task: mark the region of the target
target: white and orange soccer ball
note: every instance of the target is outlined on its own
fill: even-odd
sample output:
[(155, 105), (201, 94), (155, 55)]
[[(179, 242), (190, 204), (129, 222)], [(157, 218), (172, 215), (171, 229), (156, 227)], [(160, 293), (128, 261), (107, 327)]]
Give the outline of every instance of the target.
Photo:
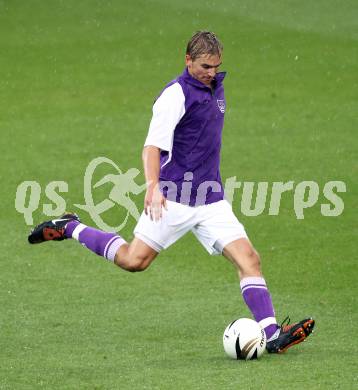
[(257, 359), (264, 353), (266, 346), (266, 336), (264, 331), (256, 321), (246, 318), (241, 318), (234, 321), (227, 326), (224, 332), (223, 339), (224, 350), (230, 358), (240, 360), (246, 360)]

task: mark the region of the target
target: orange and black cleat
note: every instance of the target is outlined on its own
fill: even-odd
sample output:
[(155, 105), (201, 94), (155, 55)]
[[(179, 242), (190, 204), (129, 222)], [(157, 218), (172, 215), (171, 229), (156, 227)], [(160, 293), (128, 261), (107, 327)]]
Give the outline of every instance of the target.
[(79, 218), (76, 214), (72, 213), (67, 213), (59, 218), (44, 222), (38, 225), (33, 229), (28, 237), (28, 241), (32, 244), (36, 244), (51, 240), (60, 241), (66, 239), (65, 234), (65, 228), (68, 223), (72, 221), (76, 221), (80, 222)]
[(290, 325), (289, 326), (290, 320), (288, 316), (282, 323), (276, 334), (267, 343), (266, 348), (269, 353), (284, 353), (289, 348), (294, 345), (298, 344), (304, 341), (313, 331), (314, 326), (315, 322), (312, 318), (306, 319), (294, 324)]

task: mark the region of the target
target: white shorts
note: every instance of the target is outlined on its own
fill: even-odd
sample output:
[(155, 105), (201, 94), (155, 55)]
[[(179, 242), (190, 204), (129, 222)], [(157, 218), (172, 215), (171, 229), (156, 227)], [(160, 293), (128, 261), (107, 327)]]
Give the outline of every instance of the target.
[(162, 217), (158, 222), (153, 221), (143, 212), (134, 230), (135, 236), (143, 241), (157, 252), (167, 248), (189, 231), (192, 231), (197, 238), (209, 253), (213, 255), (217, 254), (221, 254), (225, 246), (231, 242), (238, 239), (247, 237), (244, 227), (238, 220), (232, 210), (231, 206), (225, 199), (211, 204), (194, 207), (189, 206), (167, 200), (167, 206), (168, 210), (163, 209)]

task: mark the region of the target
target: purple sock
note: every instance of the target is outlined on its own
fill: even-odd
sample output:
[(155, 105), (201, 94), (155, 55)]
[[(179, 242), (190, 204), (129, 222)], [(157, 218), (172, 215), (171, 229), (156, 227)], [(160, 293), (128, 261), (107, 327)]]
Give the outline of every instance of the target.
[(70, 221), (66, 226), (65, 230), (65, 234), (66, 238), (73, 238), (79, 241), (82, 245), (86, 247), (98, 255), (106, 258), (111, 261), (113, 261), (116, 253), (120, 246), (127, 242), (115, 233), (108, 233), (85, 225), (77, 221)]
[(277, 323), (271, 297), (266, 285), (264, 278), (260, 277), (246, 277), (241, 280), (240, 284), (243, 297), (247, 305), (251, 311), (255, 319), (265, 331), (267, 339), (270, 339), (279, 327)]

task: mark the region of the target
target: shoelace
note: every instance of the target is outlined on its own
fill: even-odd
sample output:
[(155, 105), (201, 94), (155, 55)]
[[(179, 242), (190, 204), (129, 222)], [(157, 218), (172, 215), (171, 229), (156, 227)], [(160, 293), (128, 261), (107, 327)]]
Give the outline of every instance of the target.
[(288, 315), (282, 322), (280, 326), (283, 331), (286, 331), (292, 327), (294, 325), (289, 325), (290, 323), (290, 318)]

